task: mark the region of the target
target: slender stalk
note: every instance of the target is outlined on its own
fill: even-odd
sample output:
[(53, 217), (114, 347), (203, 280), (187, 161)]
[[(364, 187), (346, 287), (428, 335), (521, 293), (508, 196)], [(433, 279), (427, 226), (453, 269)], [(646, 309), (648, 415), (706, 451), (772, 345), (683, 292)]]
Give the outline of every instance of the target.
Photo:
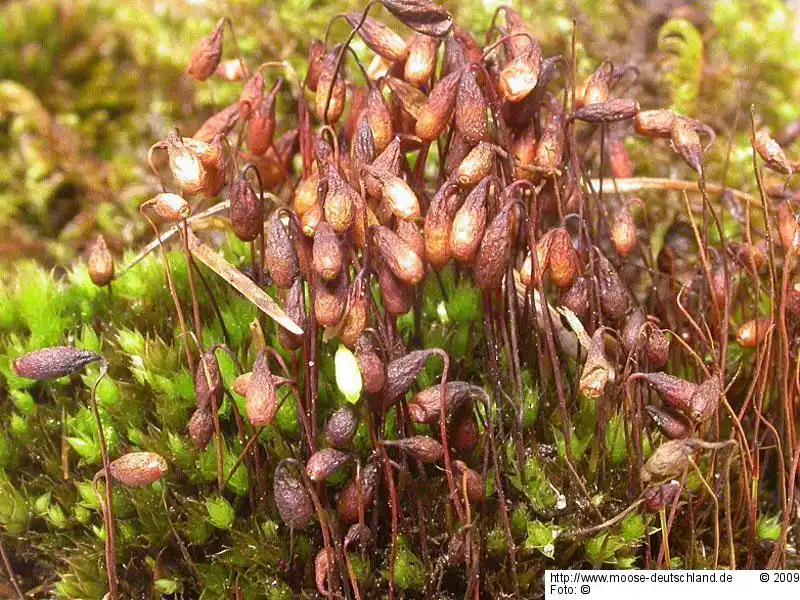
[(150, 225), (156, 237), (161, 254), (166, 276), (169, 291), (175, 306), (181, 332), (188, 367), (191, 373), (195, 373), (195, 364), (193, 354), (189, 345), (189, 341), (186, 334), (188, 330), (184, 313), (175, 286), (171, 268), (169, 264), (168, 256), (161, 237), (155, 224), (144, 210), (146, 202), (140, 206), (140, 212)]
[(192, 303), (194, 327), (194, 333), (201, 350), (203, 346), (202, 335), (202, 324), (200, 315), (199, 300), (197, 290), (197, 286), (194, 272), (191, 265), (192, 259), (188, 239), (188, 223), (184, 218), (182, 236), (183, 244), (183, 248), (187, 265), (188, 276), (190, 288)]
[(0, 541), (0, 556), (3, 562), (10, 582), (19, 600), (24, 600), (24, 595), (19, 585), (12, 565), (9, 559), (2, 541)]
[(92, 411), (96, 424), (103, 468), (102, 473), (106, 474), (105, 481), (105, 500), (101, 500), (106, 529), (105, 552), (106, 568), (109, 586), (109, 593), (111, 600), (118, 600), (119, 596), (116, 568), (115, 528), (112, 497), (112, 478), (108, 476), (110, 461), (108, 455), (103, 426), (96, 398), (96, 392), (98, 384), (106, 375), (108, 371), (108, 364), (103, 357), (101, 361), (100, 373), (92, 388), (90, 399)]

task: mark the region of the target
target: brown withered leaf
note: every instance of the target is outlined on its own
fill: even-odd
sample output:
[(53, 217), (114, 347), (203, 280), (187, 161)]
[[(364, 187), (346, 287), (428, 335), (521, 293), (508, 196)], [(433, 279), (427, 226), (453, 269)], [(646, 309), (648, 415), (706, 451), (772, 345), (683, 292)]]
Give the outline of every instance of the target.
[(235, 268), (218, 253), (200, 240), (189, 229), (188, 234), (189, 248), (193, 256), (216, 273), (242, 294), (268, 316), (292, 333), (302, 335), (303, 331), (271, 298), (243, 273)]

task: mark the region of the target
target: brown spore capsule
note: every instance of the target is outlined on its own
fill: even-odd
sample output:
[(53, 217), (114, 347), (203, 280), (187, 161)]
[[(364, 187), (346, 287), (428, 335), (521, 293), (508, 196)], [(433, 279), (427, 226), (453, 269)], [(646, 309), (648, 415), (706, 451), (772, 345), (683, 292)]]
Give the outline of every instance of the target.
[(360, 478), (353, 478), (340, 490), (337, 499), (337, 513), (341, 521), (350, 524), (359, 522), (359, 510), (361, 506), (365, 510), (373, 502), (377, 485), (378, 469), (374, 463), (370, 462), (360, 470)]
[[(428, 424), (438, 423), (440, 418), (441, 385), (435, 385), (418, 392), (408, 405), (411, 420), (417, 423)], [(481, 388), (462, 381), (447, 382), (445, 400), (445, 411), (448, 416), (473, 395), (480, 394)]]
[(652, 420), (661, 432), (669, 439), (679, 439), (688, 438), (692, 432), (692, 426), (690, 422), (680, 414), (667, 408), (663, 408), (652, 405), (644, 407)]
[(367, 335), (363, 333), (358, 339), (355, 346), (355, 354), (364, 384), (364, 389), (371, 394), (377, 394), (382, 390), (386, 382), (386, 366), (371, 342)]
[(318, 593), (325, 597), (329, 596), (329, 593), (327, 585), (330, 569), (331, 569), (329, 552), (326, 548), (322, 548), (317, 553), (314, 560), (314, 575), (315, 585)]
[(610, 123), (630, 119), (636, 116), (640, 109), (639, 103), (634, 99), (622, 98), (609, 100), (588, 105), (578, 109), (572, 114), (572, 118), (578, 120), (590, 123)]
[(542, 56), (540, 48), (536, 45), (517, 56), (504, 67), (499, 76), (499, 84), (500, 92), (507, 101), (515, 104), (525, 100), (536, 87), (540, 73)]
[(395, 175), (379, 171), (370, 167), (369, 172), (379, 181), (382, 192), (381, 196), (387, 203), (392, 213), (400, 219), (407, 220), (413, 220), (418, 218), (421, 214), (419, 201), (416, 195), (405, 180)]
[(425, 242), (420, 228), (415, 221), (398, 220), (396, 227), (396, 232), (401, 239), (406, 242), (415, 254), (422, 259), (425, 257)]
[(312, 502), (299, 476), (291, 471), (291, 467), (282, 461), (278, 465), (275, 472), (273, 486), (273, 495), (280, 517), (288, 526), (294, 529), (305, 529), (310, 523), (314, 510)]
[(452, 38), (457, 44), (467, 64), (480, 63), (483, 58), (483, 51), (473, 36), (468, 31), (454, 23), (452, 24)]
[(579, 107), (588, 106), (597, 103), (605, 102), (608, 98), (610, 93), (613, 70), (613, 64), (609, 61), (604, 61), (588, 78), (583, 87), (583, 92), (576, 95), (576, 103), (580, 105)]
[(344, 234), (353, 223), (355, 215), (355, 207), (358, 202), (357, 193), (341, 176), (334, 167), (328, 170), (327, 181), (327, 192), (324, 205), (324, 217), (338, 234)]
[(312, 173), (310, 176), (300, 181), (294, 191), (292, 203), (292, 207), (297, 216), (302, 218), (313, 206), (317, 204), (318, 198), (317, 188), (319, 183), (319, 179), (317, 173)]
[(404, 65), (404, 77), (406, 81), (418, 87), (427, 83), (430, 79), (434, 71), (436, 64), (436, 56), (437, 40), (432, 37), (420, 34), (413, 34), (407, 43), (408, 49), (408, 56)]
[(324, 448), (314, 453), (308, 460), (306, 464), (306, 473), (311, 481), (317, 482), (318, 481), (324, 482), (346, 464), (350, 459), (350, 455), (334, 448)]
[(453, 415), (452, 419), (449, 437), (454, 448), (459, 452), (467, 453), (476, 447), (481, 439), (483, 432), (479, 429), (477, 420), (472, 412), (468, 410), (459, 410)]
[(683, 439), (671, 440), (658, 447), (653, 453), (642, 468), (640, 474), (641, 480), (646, 483), (653, 480), (663, 479), (680, 475), (689, 465), (689, 457), (693, 451), (693, 446)]
[(385, 150), (381, 152), (372, 164), (372, 168), (364, 172), (363, 176), (364, 185), (368, 195), (373, 198), (380, 200), (383, 196), (383, 182), (377, 175), (391, 175), (396, 176), (399, 174), (401, 154), (401, 146), (399, 137), (395, 137), (389, 144)]
[(425, 270), (422, 260), (402, 238), (391, 230), (383, 226), (376, 226), (371, 229), (377, 247), (386, 264), (395, 276), (404, 283), (411, 285), (418, 283), (424, 278)]
[(443, 446), (436, 440), (430, 437), (422, 435), (417, 435), (406, 438), (402, 438), (397, 440), (385, 440), (381, 442), (384, 446), (396, 447), (413, 458), (424, 463), (432, 463), (437, 462), (443, 458), (444, 452)]
[(264, 219), (263, 204), (245, 176), (243, 172), (231, 182), (228, 191), (230, 206), (230, 218), (232, 227), (235, 234), (241, 241), (248, 242), (255, 240), (264, 231)]
[(255, 105), (247, 125), (246, 134), (246, 139), (248, 147), (253, 154), (257, 155), (261, 155), (265, 154), (272, 143), (273, 136), (275, 131), (275, 100), (281, 86), (282, 80), (278, 79), (270, 92), (259, 101)]
[(430, 142), (437, 138), (445, 129), (455, 106), (462, 71), (459, 70), (449, 74), (439, 80), (431, 91), (426, 102), (419, 111), (415, 127), (415, 134), (423, 140)]
[[(306, 330), (307, 322), (305, 303), (304, 284), (302, 278), (298, 277), (294, 282), (283, 300), (283, 308), (289, 318), (293, 320), (301, 329)], [(278, 328), (278, 338), (283, 348), (290, 351), (298, 349), (303, 344), (303, 336), (291, 332), (282, 327)]]
[(518, 179), (531, 179), (533, 173), (529, 169), (525, 169), (523, 165), (532, 165), (536, 159), (537, 137), (537, 124), (532, 120), (515, 138), (512, 144), (512, 153), (516, 162), (519, 163), (515, 169), (515, 174)]
[(614, 136), (607, 141), (607, 152), (609, 168), (612, 177), (617, 179), (630, 178), (634, 176), (634, 168), (633, 163), (622, 138)]
[(600, 327), (593, 333), (587, 353), (587, 358), (580, 378), (579, 387), (582, 394), (588, 398), (596, 399), (602, 397), (607, 383), (613, 383), (615, 376), (615, 371), (613, 366), (607, 358), (605, 352), (605, 328)]
[(703, 163), (703, 151), (699, 136), (696, 131), (693, 122), (685, 118), (679, 117), (673, 121), (671, 132), (671, 137), (672, 145), (674, 149), (692, 169), (699, 173), (702, 173)]
[(362, 18), (361, 13), (350, 13), (345, 17), (349, 25), (354, 28), (361, 22), (358, 34), (369, 48), (380, 56), (391, 62), (400, 62), (405, 61), (409, 54), (409, 49), (402, 37), (385, 25), (371, 17)]
[(344, 111), (346, 98), (346, 86), (341, 72), (336, 70), (340, 46), (338, 45), (325, 54), (317, 81), (317, 88), (315, 98), (316, 115), (323, 123), (334, 124), (340, 119)]
[(176, 130), (171, 130), (166, 141), (170, 169), (173, 176), (186, 194), (193, 195), (203, 192), (210, 180), (205, 167), (196, 152), (189, 148), (185, 142), (178, 134)]
[(738, 344), (744, 348), (752, 349), (763, 343), (770, 328), (772, 323), (770, 318), (766, 317), (761, 317), (756, 319), (751, 319), (742, 324), (737, 331), (736, 338)]
[(561, 300), (561, 305), (570, 310), (581, 318), (587, 316), (589, 309), (589, 280), (579, 275), (575, 280), (571, 286), (562, 293)]
[(777, 172), (784, 174), (791, 175), (794, 171), (792, 164), (786, 156), (782, 148), (770, 135), (769, 130), (765, 128), (761, 128), (756, 133), (753, 140), (753, 146), (764, 161), (767, 167)]
[(463, 495), (463, 489), (466, 488), (467, 499), (472, 503), (479, 504), (483, 502), (485, 498), (485, 484), (481, 475), (476, 471), (470, 468), (463, 461), (457, 460), (453, 462), (453, 468), (458, 489)]
[(411, 310), (413, 302), (413, 287), (397, 278), (387, 265), (383, 264), (378, 268), (378, 279), (381, 296), (381, 300), (384, 308), (387, 313), (393, 316), (399, 316), (407, 313)]
[(243, 110), (238, 101), (237, 101), (214, 114), (206, 120), (194, 134), (192, 138), (206, 142), (210, 142), (219, 136), (225, 136), (230, 133), (242, 117)]
[(388, 145), (394, 136), (391, 113), (385, 102), (382, 94), (378, 86), (371, 86), (368, 92), (364, 109), (363, 116), (367, 121), (373, 137), (374, 145), (376, 152), (382, 152)]
[(423, 370), (427, 361), (435, 352), (431, 349), (411, 351), (406, 355), (391, 361), (387, 367), (386, 387), (384, 392), (385, 408), (389, 406), (410, 389), (417, 377)]
[(461, 78), (455, 104), (455, 128), (469, 144), (476, 144), (482, 141), (488, 141), (487, 111), (488, 107), (486, 99), (478, 84), (475, 76), (471, 70), (467, 70)]
[(154, 213), (161, 219), (172, 223), (181, 222), (191, 216), (192, 211), (191, 207), (185, 199), (178, 194), (170, 193), (160, 193), (153, 198), (150, 202)]
[(481, 142), (471, 150), (458, 166), (453, 174), (453, 178), (463, 187), (471, 187), (477, 184), (484, 178), (491, 174), (495, 155), (495, 148), (490, 144), (485, 142)]
[(295, 246), (289, 236), (282, 222), (280, 211), (275, 210), (267, 220), (265, 245), (266, 243), (265, 263), (270, 275), (277, 286), (282, 289), (289, 289), (300, 274), (299, 262)]
[(248, 419), (254, 427), (261, 427), (271, 424), (274, 420), (278, 406), (275, 385), (269, 366), (267, 353), (263, 349), (258, 355), (254, 364), (252, 374), (247, 389), (245, 400), (246, 414)]
[(434, 269), (441, 269), (449, 262), (451, 255), (450, 240), (452, 217), (450, 211), (450, 197), (454, 195), (455, 191), (452, 187), (444, 185), (440, 188), (432, 200), (425, 215), (424, 228), (425, 259)]
[(113, 258), (102, 235), (98, 235), (95, 241), (90, 248), (87, 261), (88, 272), (93, 283), (98, 286), (103, 286), (108, 285), (113, 278), (114, 272), (114, 265)]
[(543, 169), (552, 170), (558, 169), (562, 162), (564, 147), (564, 133), (562, 119), (554, 116), (553, 118), (548, 118), (537, 146), (534, 164), (538, 167)]
[(392, 98), (407, 115), (415, 122), (418, 118), (419, 112), (427, 100), (427, 96), (421, 91), (412, 85), (389, 75), (384, 80), (385, 84), (388, 86), (392, 93)]
[(212, 410), (212, 402), (218, 408), (221, 406), (223, 394), (222, 380), (218, 361), (212, 348), (203, 354), (196, 369), (194, 385), (195, 389), (195, 401), (197, 409)]
[(323, 221), (319, 225), (316, 230), (314, 237), (312, 253), (312, 261), (316, 274), (326, 281), (330, 281), (338, 277), (342, 271), (344, 263), (340, 242), (336, 234), (333, 229), (327, 222)]
[(620, 333), (620, 340), (626, 352), (631, 352), (636, 348), (641, 346), (644, 335), (643, 327), (647, 321), (645, 312), (642, 308), (638, 308), (627, 316), (623, 327)]
[(202, 450), (206, 448), (212, 437), (214, 432), (214, 427), (213, 418), (210, 409), (206, 408), (199, 408), (194, 411), (188, 423), (188, 433), (193, 444), (197, 449)]
[(670, 341), (662, 331), (655, 326), (651, 326), (647, 338), (645, 346), (645, 355), (649, 364), (653, 367), (660, 368), (666, 364), (669, 358)]
[(317, 92), (317, 85), (326, 53), (326, 49), (324, 43), (318, 39), (314, 39), (309, 46), (309, 53), (308, 68), (305, 83), (306, 87), (313, 92)]
[(781, 242), (785, 250), (796, 249), (800, 243), (800, 237), (798, 237), (798, 219), (794, 209), (788, 200), (780, 203), (777, 211), (778, 231)]
[(212, 75), (219, 65), (223, 47), (223, 38), (225, 18), (220, 18), (217, 22), (213, 31), (210, 35), (201, 39), (193, 49), (188, 62), (187, 73), (193, 78), (198, 81), (203, 81)]
[(320, 223), (322, 222), (324, 218), (322, 206), (320, 203), (316, 203), (304, 213), (301, 219), (301, 228), (303, 235), (309, 238), (313, 238)]
[(681, 487), (679, 482), (675, 480), (646, 488), (644, 492), (645, 508), (650, 512), (658, 512), (666, 507), (671, 506), (675, 502), (679, 495)]
[(482, 290), (495, 289), (501, 287), (509, 262), (512, 243), (512, 234), (510, 224), (510, 205), (501, 209), (488, 226), (475, 258), (473, 274), (476, 286)]
[(348, 291), (348, 281), (347, 274), (343, 271), (337, 278), (330, 282), (326, 282), (320, 278), (315, 278), (312, 285), (313, 293), (314, 316), (320, 325), (324, 327), (332, 327), (338, 324), (344, 315)]
[(673, 124), (680, 117), (668, 109), (655, 109), (653, 110), (639, 111), (634, 118), (634, 128), (637, 133), (646, 137), (655, 138), (670, 138)]
[(359, 337), (366, 327), (368, 320), (368, 303), (365, 279), (361, 277), (357, 277), (351, 285), (348, 297), (348, 307), (338, 335), (342, 342), (345, 346), (352, 349), (355, 345)]
[(159, 455), (151, 452), (131, 452), (109, 463), (109, 474), (116, 480), (125, 486), (135, 488), (147, 486), (161, 479), (168, 469), (167, 461)]
[(102, 360), (102, 356), (91, 351), (65, 346), (59, 346), (45, 348), (28, 353), (18, 357), (11, 363), (11, 369), (16, 376), (40, 381), (60, 378), (74, 373), (91, 363)]
[(617, 214), (616, 218), (611, 227), (610, 237), (616, 251), (621, 257), (626, 257), (635, 249), (638, 239), (638, 230), (628, 205), (623, 205)]
[(458, 210), (452, 220), (449, 245), (450, 251), (453, 257), (460, 262), (470, 262), (474, 257), (482, 241), (486, 227), (487, 213), (486, 205), (491, 179), (487, 177), (482, 180), (468, 195), (463, 204)]
[(564, 227), (559, 227), (550, 231), (550, 237), (546, 263), (550, 273), (550, 278), (555, 285), (563, 289), (570, 287), (575, 279), (582, 272), (582, 266), (569, 233)]
[(358, 548), (365, 549), (372, 546), (375, 542), (375, 535), (370, 528), (364, 525), (356, 523), (349, 527), (344, 539), (344, 546), (346, 550), (350, 550)]
[(692, 409), (692, 399), (698, 388), (697, 384), (685, 380), (662, 372), (655, 372), (653, 373), (643, 373), (639, 374), (638, 378), (644, 381), (649, 385), (654, 388), (666, 405), (688, 415)]
[(722, 392), (722, 382), (718, 376), (713, 375), (699, 385), (690, 400), (690, 407), (687, 414), (691, 419), (697, 423), (703, 423), (710, 419), (716, 412), (720, 403)]
[(325, 427), (325, 435), (327, 440), (330, 445), (337, 449), (344, 449), (350, 446), (359, 426), (359, 416), (355, 408), (348, 404), (336, 410), (327, 421)]
[(604, 315), (614, 323), (618, 322), (624, 315), (628, 306), (628, 295), (624, 284), (616, 271), (608, 260), (600, 254), (598, 269), (598, 280), (600, 291), (600, 304)]
[(258, 69), (247, 81), (243, 87), (239, 97), (240, 104), (245, 118), (250, 118), (264, 96), (265, 79), (262, 70)]
[(225, 81), (230, 82), (241, 81), (246, 77), (241, 61), (237, 58), (221, 61), (218, 65), (213, 74)]

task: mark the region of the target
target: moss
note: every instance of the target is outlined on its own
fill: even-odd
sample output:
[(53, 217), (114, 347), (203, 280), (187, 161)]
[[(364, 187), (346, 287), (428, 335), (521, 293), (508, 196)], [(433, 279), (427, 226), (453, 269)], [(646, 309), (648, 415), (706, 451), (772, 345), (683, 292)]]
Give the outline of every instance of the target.
[[(114, 490), (123, 583), (132, 596), (183, 594), (206, 599), (226, 598), (237, 584), (243, 598), (289, 598), (313, 587), (310, 564), (322, 543), (316, 514), (306, 531), (289, 531), (279, 520), (270, 493), (275, 463), (294, 454), (304, 438), (296, 393), (288, 386), (280, 387), (276, 421), (261, 432), (260, 472), (246, 462), (231, 473), (250, 430), (243, 397), (230, 391), (239, 369), (228, 353), (217, 353), (226, 393), (220, 410), (224, 488), (217, 488), (217, 442), (198, 452), (186, 438), (186, 423), (195, 406), (193, 379), (184, 357), (184, 340), (193, 336), (181, 332), (158, 252), (148, 255), (107, 288), (95, 287), (80, 256), (93, 235), (106, 234), (123, 270), (150, 235), (137, 207), (157, 186), (144, 161), (149, 145), (176, 122), (189, 132), (239, 93), (238, 85), (215, 82), (189, 87), (182, 74), (193, 42), (212, 28), (221, 7), (142, 2), (122, 5), (105, 0), (72, 3), (38, 0), (33, 10), (21, 0), (8, 3), (0, 20), (0, 237), (4, 240), (0, 277), (0, 529), (27, 582), (43, 577), (56, 580), (53, 593), (62, 598), (101, 598), (106, 591), (100, 499), (90, 483), (101, 464), (99, 441), (88, 398), (101, 370), (94, 364), (77, 376), (39, 384), (12, 374), (10, 364), (15, 357), (39, 347), (68, 344), (103, 354), (110, 374), (98, 383), (97, 399), (110, 455), (142, 449), (167, 457), (171, 470), (164, 483), (141, 490)], [(574, 546), (559, 536), (596, 519), (592, 506), (616, 510), (629, 491), (631, 425), (627, 406), (575, 397), (567, 405), (572, 421), (569, 462), (557, 389), (529, 331), (521, 351), (522, 411), (510, 391), (514, 373), (506, 355), (500, 356), (500, 383), (487, 367), (482, 294), (471, 283), (468, 269), (448, 267), (425, 281), (420, 308), (396, 320), (397, 335), (407, 346), (442, 347), (452, 356), (449, 377), (497, 389), (488, 417), (503, 427), (500, 479), (507, 493), (511, 532), (519, 547), (523, 590), (545, 566), (641, 566), (641, 547), (652, 522), (640, 512)], [(568, 54), (573, 15), (578, 18), (577, 61), (582, 78), (607, 55), (623, 66), (632, 56), (641, 67), (635, 93), (646, 107), (665, 104), (714, 125), (721, 137), (707, 155), (708, 178), (753, 192), (748, 109), (755, 102), (760, 121), (774, 129), (800, 116), (796, 101), (800, 76), (800, 46), (792, 34), (794, 17), (781, 0), (718, 2), (695, 20), (670, 19), (639, 4), (547, 1), (517, 4), (549, 55)], [(284, 60), (303, 73), (310, 38), (322, 36), (331, 16), (363, 6), (355, 0), (316, 3), (292, 0), (265, 7), (263, 1), (238, 2), (235, 26), (240, 47), (247, 56)], [(202, 345), (227, 342), (239, 363), (251, 365), (257, 351), (250, 332), (259, 310), (205, 267), (199, 267), (219, 305), (224, 331), (201, 285)], [(403, 505), (394, 581), (415, 598), (435, 569), (419, 544), (413, 510)], [(473, 516), (491, 561), (488, 581), (498, 596), (509, 591), (505, 522), (495, 510)], [(624, 141), (640, 175), (693, 177), (665, 145), (630, 136)], [(338, 341), (319, 345), (318, 427), (344, 401), (334, 359)], [(389, 531), (381, 523), (378, 551), (351, 557), (356, 576), (382, 595), (389, 579)], [(648, 206), (648, 235), (654, 260), (680, 210), (661, 191), (642, 195)], [(461, 526), (432, 499), (446, 496), (439, 472), (431, 470), (430, 554), (445, 553), (443, 539)], [(484, 37), (497, 3), (445, 3), (461, 24)], [(215, 245), (230, 262), (243, 270), (250, 262), (250, 248), (229, 233), (211, 232)], [(189, 272), (184, 254), (171, 246), (167, 257), (184, 310), (190, 312)], [(758, 507), (757, 540), (775, 543), (781, 528), (774, 506)], [(730, 345), (727, 369), (750, 381), (754, 352)], [(411, 460), (395, 476), (402, 499), (411, 499), (422, 484)], [(673, 559), (674, 565), (710, 566), (708, 545), (699, 542)], [(478, 465), (487, 447), (486, 408), (476, 404), (479, 438), (469, 457)], [(365, 463), (373, 449), (367, 424), (362, 418), (351, 451)], [(402, 437), (403, 413), (393, 406), (380, 424), (386, 439)], [(437, 384), (443, 369), (437, 358), (420, 373), (415, 388)], [(737, 219), (724, 215), (725, 238), (740, 239), (745, 232)], [(500, 501), (491, 464), (485, 490), (493, 507)], [(523, 454), (510, 432), (518, 414), (522, 416)], [(753, 302), (765, 314), (773, 303), (764, 288)], [(348, 470), (327, 490), (329, 503), (353, 471)], [(696, 379), (697, 367), (688, 361), (671, 370)], [(690, 472), (686, 488), (698, 495), (704, 489), (697, 475)], [(578, 373), (575, 361), (564, 361), (567, 388)], [(289, 125), (288, 103), (278, 108), (281, 134)], [(775, 391), (768, 390), (762, 410), (780, 407)], [(752, 312), (740, 302), (731, 316), (736, 323)], [(662, 438), (642, 439), (642, 460)], [(269, 322), (264, 337), (278, 348), (276, 326)], [(448, 593), (462, 592), (460, 578), (445, 579)], [(364, 414), (366, 400), (354, 392), (348, 399)], [(777, 484), (770, 479), (759, 492), (771, 500)], [(335, 20), (331, 36), (341, 40), (346, 28)], [(640, 38), (643, 23), (653, 24), (653, 38)], [(363, 59), (371, 54), (358, 39), (353, 47)], [(435, 425), (415, 427), (416, 433), (439, 434)], [(380, 489), (381, 510), (388, 511), (387, 491)], [(297, 357), (280, 349), (291, 370)], [(438, 151), (427, 166), (435, 178)], [(708, 244), (721, 242), (712, 226)], [(741, 400), (745, 393), (734, 386), (731, 396)]]

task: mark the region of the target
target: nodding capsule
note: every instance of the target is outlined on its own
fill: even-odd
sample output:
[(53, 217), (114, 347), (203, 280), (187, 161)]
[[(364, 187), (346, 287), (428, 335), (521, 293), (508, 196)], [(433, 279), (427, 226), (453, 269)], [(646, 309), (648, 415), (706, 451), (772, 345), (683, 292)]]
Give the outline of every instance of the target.
[(193, 78), (198, 81), (203, 81), (209, 78), (216, 70), (220, 62), (223, 46), (225, 18), (219, 18), (214, 29), (210, 35), (201, 39), (193, 49), (190, 56), (187, 69), (187, 73)]
[(248, 242), (255, 240), (264, 230), (264, 217), (263, 204), (245, 175), (245, 170), (231, 182), (228, 191), (230, 206), (230, 219), (233, 231), (241, 241)]
[(261, 349), (254, 364), (252, 374), (246, 391), (245, 400), (246, 416), (254, 427), (261, 427), (271, 424), (274, 420), (278, 405), (274, 380), (268, 364), (268, 357), (265, 351)]
[(98, 286), (104, 286), (109, 284), (113, 278), (114, 274), (114, 265), (113, 258), (102, 235), (98, 235), (95, 241), (90, 248), (87, 260), (87, 266), (90, 277), (93, 283)]
[(282, 460), (275, 469), (273, 488), (275, 502), (281, 519), (291, 528), (302, 530), (308, 526), (314, 512), (314, 507), (300, 476), (293, 471), (296, 467)]
[(404, 76), (405, 80), (414, 85), (419, 87), (427, 83), (433, 74), (436, 64), (436, 58), (437, 40), (432, 37), (420, 34), (413, 34), (410, 38), (407, 44), (408, 48), (408, 55), (404, 67)]
[(415, 131), (416, 135), (423, 140), (429, 142), (437, 138), (446, 128), (451, 115), (454, 109), (462, 72), (458, 70), (445, 76), (438, 81), (431, 91), (426, 102), (420, 109), (416, 120)]
[(325, 124), (335, 124), (341, 117), (344, 111), (346, 98), (346, 85), (341, 70), (337, 70), (337, 64), (340, 45), (338, 45), (324, 55), (317, 80), (317, 86), (315, 98), (315, 108), (317, 117)]
[(422, 462), (427, 463), (437, 462), (443, 458), (444, 454), (444, 448), (438, 441), (430, 437), (422, 435), (416, 435), (411, 437), (394, 440), (386, 440), (380, 441), (384, 446), (396, 447), (413, 458)]
[(767, 128), (761, 128), (756, 133), (753, 139), (753, 146), (764, 161), (766, 167), (780, 173), (790, 175), (794, 172), (794, 168), (781, 147), (771, 136)]
[(469, 144), (473, 145), (483, 141), (488, 141), (488, 134), (487, 115), (488, 105), (485, 97), (477, 82), (475, 75), (468, 68), (461, 77), (455, 105), (455, 128)]
[(404, 39), (388, 27), (372, 17), (367, 17), (363, 19), (361, 13), (350, 13), (344, 17), (353, 29), (361, 22), (358, 34), (369, 48), (378, 55), (392, 62), (400, 62), (405, 61), (409, 54), (409, 49)]
[(151, 484), (161, 479), (168, 470), (167, 461), (159, 455), (151, 452), (131, 452), (109, 463), (109, 474), (116, 480), (127, 487), (143, 487)]
[(39, 349), (17, 357), (11, 364), (11, 369), (16, 376), (40, 381), (60, 378), (74, 373), (91, 363), (103, 360), (102, 355), (86, 350), (65, 346), (58, 346)]

